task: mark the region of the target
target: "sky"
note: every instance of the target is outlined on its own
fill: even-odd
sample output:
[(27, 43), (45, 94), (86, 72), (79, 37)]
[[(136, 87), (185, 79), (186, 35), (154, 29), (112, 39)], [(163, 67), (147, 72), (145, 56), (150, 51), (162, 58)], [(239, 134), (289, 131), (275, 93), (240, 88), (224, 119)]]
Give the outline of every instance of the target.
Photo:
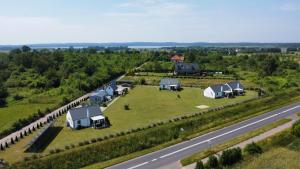
[(0, 45), (19, 44), (86, 42), (96, 43), (109, 42), (300, 42), (300, 0), (25, 0), (0, 0)]

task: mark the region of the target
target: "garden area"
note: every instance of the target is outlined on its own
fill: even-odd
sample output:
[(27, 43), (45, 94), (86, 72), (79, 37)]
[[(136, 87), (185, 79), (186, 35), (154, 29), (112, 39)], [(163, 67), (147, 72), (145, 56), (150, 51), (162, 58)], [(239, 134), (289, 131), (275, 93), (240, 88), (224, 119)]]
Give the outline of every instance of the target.
[(70, 144), (78, 144), (78, 142), (91, 139), (91, 138), (103, 136), (140, 127), (141, 128), (151, 124), (172, 119), (177, 117), (192, 114), (204, 110), (196, 107), (199, 106), (207, 106), (208, 108), (212, 108), (245, 101), (257, 97), (257, 93), (253, 91), (247, 91), (246, 95), (230, 99), (218, 99), (216, 100), (207, 98), (203, 96), (203, 91), (198, 88), (184, 88), (181, 92), (159, 91), (158, 87), (148, 86), (138, 86), (131, 90), (130, 90), (128, 95), (120, 98), (118, 100), (105, 110), (104, 115), (108, 117), (112, 125), (110, 128), (97, 130), (90, 128), (73, 131), (66, 127), (65, 122), (65, 117), (63, 116), (57, 119), (56, 125), (63, 128), (54, 140), (49, 145), (46, 150), (50, 150), (56, 148), (64, 148), (65, 145)]

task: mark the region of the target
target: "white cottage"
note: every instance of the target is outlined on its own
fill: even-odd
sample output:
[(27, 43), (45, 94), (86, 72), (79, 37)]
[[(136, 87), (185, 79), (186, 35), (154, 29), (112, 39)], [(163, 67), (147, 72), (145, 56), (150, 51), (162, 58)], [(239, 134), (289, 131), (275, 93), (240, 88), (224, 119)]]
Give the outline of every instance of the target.
[(77, 129), (81, 128), (92, 127), (98, 128), (99, 127), (106, 127), (106, 123), (105, 118), (102, 114), (101, 109), (98, 107), (100, 106), (83, 106), (85, 107), (75, 108), (68, 110), (66, 117), (67, 122), (67, 126), (73, 129)]
[(232, 96), (237, 95), (237, 96), (240, 95), (244, 93), (244, 88), (243, 86), (240, 82), (236, 81), (235, 82), (231, 82), (224, 84), (219, 84), (211, 86), (205, 89), (204, 92), (203, 91), (205, 97), (214, 98), (219, 98)]

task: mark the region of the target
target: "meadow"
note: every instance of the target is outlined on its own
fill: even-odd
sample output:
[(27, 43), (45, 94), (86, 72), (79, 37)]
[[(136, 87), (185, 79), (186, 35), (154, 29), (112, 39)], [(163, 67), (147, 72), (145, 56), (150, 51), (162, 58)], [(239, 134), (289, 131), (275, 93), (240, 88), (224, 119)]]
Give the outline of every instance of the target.
[[(3, 107), (0, 107), (0, 132), (10, 128), (12, 125), (20, 119), (23, 119), (38, 112), (38, 110), (42, 111), (42, 112), (46, 110), (47, 108), (52, 109), (59, 105), (60, 101), (61, 103), (62, 98), (63, 97), (59, 96), (59, 92), (55, 89), (52, 89), (47, 91), (34, 89), (24, 88), (11, 88), (9, 89), (10, 95), (7, 100), (7, 105)], [(13, 98), (17, 95), (22, 96), (22, 98), (18, 100), (17, 100)]]

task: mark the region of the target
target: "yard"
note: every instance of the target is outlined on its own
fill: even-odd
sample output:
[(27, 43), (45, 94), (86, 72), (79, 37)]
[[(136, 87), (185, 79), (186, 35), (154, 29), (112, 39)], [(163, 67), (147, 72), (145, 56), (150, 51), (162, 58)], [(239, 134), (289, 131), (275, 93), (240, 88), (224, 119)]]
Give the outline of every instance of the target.
[[(148, 86), (138, 86), (128, 92), (130, 93), (124, 97), (119, 98), (118, 100), (105, 110), (104, 115), (108, 116), (112, 125), (110, 128), (97, 130), (90, 128), (79, 130), (75, 130), (73, 131), (66, 127), (65, 120), (65, 116), (62, 116), (57, 119), (56, 126), (62, 129), (57, 136), (49, 145), (46, 149), (47, 152), (52, 149), (59, 148), (63, 148), (67, 145), (73, 144), (77, 145), (79, 142), (90, 139), (108, 135), (117, 132), (126, 131), (135, 128), (148, 126), (150, 124), (161, 121), (166, 121), (172, 118), (201, 111), (197, 106), (208, 106), (210, 108), (243, 101), (257, 96), (257, 93), (252, 91), (247, 91), (246, 95), (234, 98), (235, 99), (218, 99), (216, 100), (203, 97), (203, 91), (198, 88), (185, 88), (181, 92), (159, 91), (158, 87)], [(130, 109), (131, 110), (125, 110), (123, 106), (128, 104)]]

